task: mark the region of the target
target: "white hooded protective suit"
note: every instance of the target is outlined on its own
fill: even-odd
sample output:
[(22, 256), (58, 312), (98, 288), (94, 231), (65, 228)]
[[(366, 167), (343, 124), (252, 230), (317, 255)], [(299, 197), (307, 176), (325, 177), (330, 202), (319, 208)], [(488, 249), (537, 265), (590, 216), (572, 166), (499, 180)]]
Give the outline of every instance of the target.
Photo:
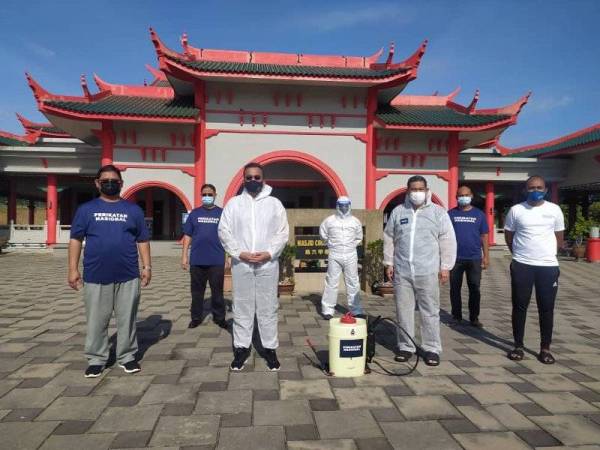
[(351, 210), (344, 214), (338, 209), (335, 214), (328, 217), (323, 221), (320, 227), (320, 236), (329, 248), (328, 269), (325, 280), (325, 285), (322, 297), (322, 315), (333, 315), (337, 300), (338, 288), (340, 276), (343, 272), (346, 286), (348, 307), (354, 315), (363, 313), (359, 297), (360, 286), (358, 274), (357, 255), (357, 248), (363, 241), (363, 231), (361, 222), (351, 214)]
[[(440, 304), (439, 299), (439, 284), (438, 275), (441, 270), (451, 270), (455, 264), (457, 247), (453, 225), (445, 209), (431, 202), (430, 192), (423, 205), (415, 210), (407, 196), (406, 201), (395, 208), (390, 215), (383, 234), (384, 248), (384, 265), (394, 267), (394, 289), (397, 308), (397, 318), (400, 325), (414, 338), (414, 318), (415, 302), (418, 306), (421, 322), (422, 349), (439, 354), (442, 350), (440, 334), (439, 317)], [(403, 334), (398, 333), (398, 350), (415, 351), (414, 346)]]
[[(279, 200), (271, 196), (272, 188), (265, 184), (257, 196), (253, 197), (245, 190), (239, 195), (232, 198), (226, 205), (222, 213), (218, 229), (218, 235), (225, 250), (232, 258), (232, 277), (234, 322), (233, 329), (234, 346), (247, 348), (251, 345), (255, 314), (257, 319), (263, 348), (274, 349), (278, 347), (278, 304), (277, 293), (279, 270), (278, 258), (288, 240), (289, 228), (285, 209)], [(264, 251), (269, 252), (272, 259), (262, 264), (252, 264), (240, 260), (239, 255), (243, 252), (255, 253)]]

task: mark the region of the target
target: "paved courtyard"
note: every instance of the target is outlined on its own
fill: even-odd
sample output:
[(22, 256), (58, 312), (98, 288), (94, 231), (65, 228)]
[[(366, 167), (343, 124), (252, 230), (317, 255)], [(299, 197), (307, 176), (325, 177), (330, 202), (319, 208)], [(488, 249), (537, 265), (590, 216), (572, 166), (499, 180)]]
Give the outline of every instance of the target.
[[(426, 449), (511, 449), (568, 446), (600, 449), (600, 265), (563, 262), (555, 324), (555, 365), (544, 366), (535, 359), (539, 338), (536, 304), (531, 305), (525, 341), (531, 351), (523, 362), (511, 362), (503, 355), (510, 344), (510, 294), (507, 257), (495, 251), (491, 269), (484, 274), (481, 319), (486, 328), (481, 331), (468, 327), (448, 327), (448, 290), (443, 291), (442, 329), (444, 348), (441, 367), (430, 368), (421, 363), (411, 377), (386, 377), (376, 365), (371, 375), (353, 379), (327, 378), (303, 354), (313, 355), (304, 343), (308, 337), (323, 351), (326, 347), (327, 322), (320, 319), (315, 310), (316, 294), (281, 298), (280, 323), (280, 346), (281, 373), (269, 373), (261, 357), (253, 355), (244, 372), (232, 374), (227, 370), (231, 357), (231, 334), (214, 326), (210, 320), (197, 329), (187, 330), (189, 297), (187, 275), (178, 268), (177, 257), (158, 257), (153, 261), (154, 277), (151, 288), (144, 289), (138, 323), (143, 372), (127, 376), (116, 366), (110, 368), (99, 379), (84, 379), (85, 362), (82, 355), (86, 325), (81, 298), (65, 284), (65, 254), (0, 254), (0, 448), (31, 449), (186, 448), (253, 449), (376, 449), (403, 448)], [(370, 314), (393, 315), (393, 299), (372, 297), (365, 302)], [(390, 365), (391, 352), (382, 345), (377, 348), (384, 366), (400, 370), (406, 365)]]

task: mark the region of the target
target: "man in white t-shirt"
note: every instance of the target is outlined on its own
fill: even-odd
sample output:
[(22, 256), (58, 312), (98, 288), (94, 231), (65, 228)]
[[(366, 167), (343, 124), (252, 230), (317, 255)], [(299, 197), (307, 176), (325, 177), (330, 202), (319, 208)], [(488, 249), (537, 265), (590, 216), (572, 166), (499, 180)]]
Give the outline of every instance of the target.
[(512, 297), (512, 321), (514, 340), (514, 348), (507, 355), (511, 360), (520, 361), (524, 356), (524, 334), (527, 310), (531, 297), (533, 286), (535, 286), (541, 336), (541, 345), (538, 360), (546, 365), (556, 362), (550, 351), (550, 346), (552, 337), (554, 306), (558, 288), (559, 266), (556, 254), (563, 244), (564, 219), (560, 206), (544, 200), (547, 191), (544, 179), (540, 176), (532, 176), (526, 181), (527, 200), (512, 207), (507, 215), (504, 227), (506, 242), (512, 254), (512, 261), (510, 265)]

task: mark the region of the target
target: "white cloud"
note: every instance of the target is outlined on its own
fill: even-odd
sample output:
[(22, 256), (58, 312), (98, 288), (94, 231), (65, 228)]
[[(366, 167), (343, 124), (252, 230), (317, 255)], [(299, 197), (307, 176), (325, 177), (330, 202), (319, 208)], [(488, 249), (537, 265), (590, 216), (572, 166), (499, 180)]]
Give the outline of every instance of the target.
[(368, 6), (357, 7), (349, 6), (344, 9), (326, 10), (321, 12), (312, 10), (310, 14), (294, 20), (295, 25), (305, 27), (314, 27), (319, 31), (331, 31), (368, 23), (375, 23), (383, 21), (389, 22), (393, 21), (394, 25), (409, 23), (414, 19), (415, 15), (414, 11), (404, 6), (392, 3), (373, 3)]
[(561, 96), (548, 96), (540, 98), (532, 97), (530, 101), (530, 110), (540, 112), (546, 112), (564, 107), (569, 105), (575, 100), (572, 96), (565, 94)]
[(30, 51), (36, 55), (36, 56), (48, 59), (56, 56), (56, 52), (53, 50), (43, 46), (34, 42), (29, 41), (25, 43), (25, 47)]

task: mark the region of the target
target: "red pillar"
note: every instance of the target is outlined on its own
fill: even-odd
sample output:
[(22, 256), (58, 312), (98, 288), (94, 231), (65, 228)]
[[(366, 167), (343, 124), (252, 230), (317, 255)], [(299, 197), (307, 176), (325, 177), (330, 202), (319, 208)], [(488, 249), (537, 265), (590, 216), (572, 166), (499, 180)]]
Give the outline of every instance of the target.
[(205, 103), (205, 96), (204, 83), (200, 81), (195, 84), (194, 90), (195, 100), (195, 105), (200, 111), (195, 125), (194, 136), (194, 185), (194, 207), (201, 207), (201, 186), (205, 183), (206, 175), (206, 144), (205, 140), (206, 130)]
[(114, 141), (114, 132), (112, 122), (108, 121), (102, 122), (101, 139), (101, 167), (113, 163)]
[(56, 230), (58, 202), (57, 187), (57, 177), (53, 174), (47, 174), (47, 190), (46, 209), (47, 231), (47, 238), (46, 245), (54, 245), (56, 242)]
[(365, 160), (366, 164), (366, 180), (365, 203), (365, 209), (372, 210), (376, 209), (376, 152), (375, 154), (374, 123), (375, 114), (377, 107), (377, 91), (373, 88), (368, 88), (367, 107), (367, 123), (366, 132), (367, 136), (366, 151), (366, 156)]
[(559, 196), (559, 191), (558, 182), (551, 182), (551, 202), (557, 204), (559, 204), (560, 201)]
[(494, 186), (493, 182), (487, 182), (486, 185), (485, 210), (487, 219), (488, 229), (489, 227), (488, 241), (489, 245), (495, 245), (494, 217), (495, 199)]
[(457, 206), (456, 194), (458, 189), (459, 179), (459, 159), (460, 145), (457, 132), (449, 132), (448, 151), (448, 170), (449, 174), (448, 191), (448, 208), (450, 209)]
[(8, 225), (12, 221), (16, 223), (17, 211), (17, 200), (16, 183), (14, 179), (10, 177), (9, 182), (9, 194), (8, 198), (7, 219)]

